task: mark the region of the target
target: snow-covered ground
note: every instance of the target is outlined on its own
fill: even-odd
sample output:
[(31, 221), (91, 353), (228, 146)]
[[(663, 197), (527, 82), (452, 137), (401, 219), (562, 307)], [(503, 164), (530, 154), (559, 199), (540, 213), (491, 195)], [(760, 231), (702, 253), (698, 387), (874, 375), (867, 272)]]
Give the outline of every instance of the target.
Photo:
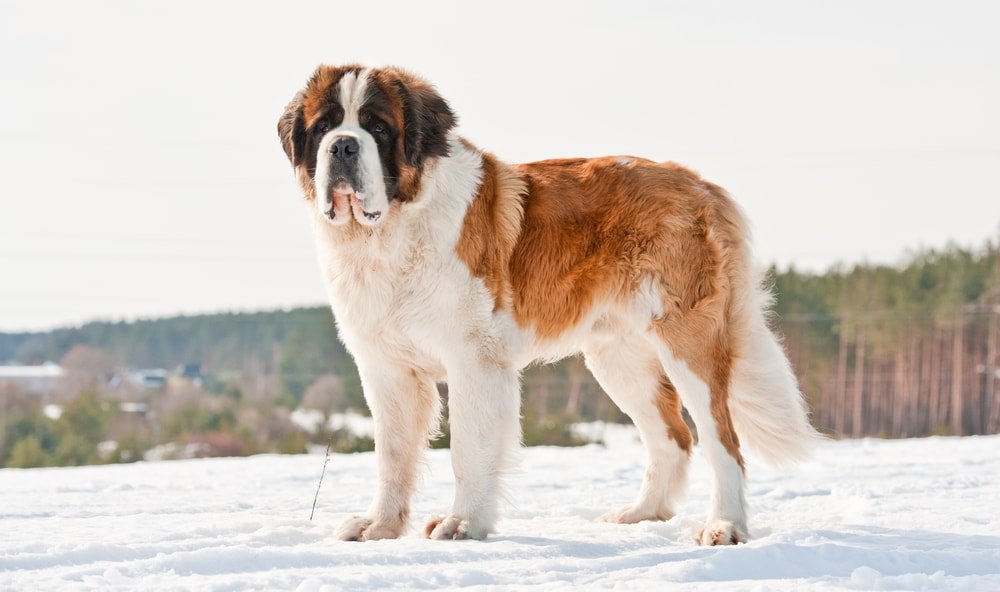
[(356, 436), (374, 437), (374, 422), (370, 416), (364, 416), (355, 412), (337, 413), (332, 414), (327, 418), (323, 412), (313, 409), (298, 408), (291, 413), (290, 420), (298, 427), (312, 434), (316, 432), (320, 425), (326, 420), (326, 427), (331, 430), (345, 429)]
[(337, 542), (330, 536), (341, 519), (364, 510), (373, 491), (374, 460), (371, 454), (332, 456), (313, 523), (308, 519), (323, 456), (315, 455), (211, 459), (75, 468), (0, 471), (0, 590), (38, 589), (345, 590), (468, 587), (487, 589), (589, 589), (662, 590), (681, 585), (686, 589), (797, 590), (809, 585), (819, 589), (885, 589), (1000, 590), (1000, 437), (942, 438), (896, 441), (846, 441), (823, 444), (814, 459), (793, 472), (774, 472), (754, 463), (750, 466), (751, 543), (731, 548), (702, 548), (692, 542), (691, 533), (705, 517), (709, 474), (700, 453), (695, 456), (689, 495), (678, 516), (668, 522), (615, 525), (596, 522), (597, 516), (632, 499), (640, 483), (644, 455), (634, 439), (617, 432), (606, 447), (594, 445), (575, 449), (540, 448), (526, 449), (520, 471), (510, 479), (514, 505), (488, 541), (426, 541), (417, 536), (424, 519), (447, 509), (453, 482), (447, 450), (429, 452), (427, 476), (415, 501), (413, 532), (401, 540), (362, 543)]

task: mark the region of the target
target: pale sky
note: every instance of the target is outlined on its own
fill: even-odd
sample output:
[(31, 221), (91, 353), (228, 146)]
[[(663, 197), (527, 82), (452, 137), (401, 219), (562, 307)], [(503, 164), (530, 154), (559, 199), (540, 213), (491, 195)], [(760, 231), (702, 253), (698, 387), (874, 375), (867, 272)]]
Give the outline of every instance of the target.
[(996, 234), (1000, 218), (1000, 40), (1000, 3), (887, 1), (691, 2), (332, 2), (117, 2), (37, 1), (0, 3), (0, 331), (43, 328), (89, 321), (325, 303), (306, 212), (275, 132), (276, 118), (319, 62), (403, 65), (434, 82), (456, 111), (465, 137), (511, 162), (581, 155), (630, 154), (686, 164), (727, 188), (752, 218), (759, 260), (819, 271), (838, 261), (896, 262), (912, 249), (947, 244), (980, 245)]

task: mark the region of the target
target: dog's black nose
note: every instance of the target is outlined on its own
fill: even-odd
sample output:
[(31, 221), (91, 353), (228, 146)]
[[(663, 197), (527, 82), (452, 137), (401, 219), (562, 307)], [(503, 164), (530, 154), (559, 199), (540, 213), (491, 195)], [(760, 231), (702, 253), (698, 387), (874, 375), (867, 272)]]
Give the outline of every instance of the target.
[(356, 138), (352, 137), (340, 137), (330, 146), (330, 152), (336, 159), (347, 159), (355, 157), (358, 154), (360, 146)]

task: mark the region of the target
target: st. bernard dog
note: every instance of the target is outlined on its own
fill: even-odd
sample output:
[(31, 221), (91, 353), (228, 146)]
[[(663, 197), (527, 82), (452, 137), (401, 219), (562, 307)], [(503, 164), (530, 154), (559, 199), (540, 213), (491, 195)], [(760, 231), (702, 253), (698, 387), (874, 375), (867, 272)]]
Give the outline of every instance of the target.
[(344, 541), (396, 538), (406, 531), (423, 452), (439, 423), (440, 403), (436, 382), (447, 381), (456, 494), (449, 515), (432, 519), (423, 531), (431, 539), (482, 539), (495, 528), (504, 477), (519, 447), (519, 372), (534, 361), (549, 361), (581, 352), (598, 382), (636, 425), (648, 454), (648, 467), (636, 501), (603, 516), (608, 522), (625, 523), (672, 518), (684, 489), (693, 439), (680, 410), (687, 407), (715, 478), (706, 525), (695, 537), (701, 545), (734, 544), (748, 539), (742, 443), (776, 464), (801, 458), (816, 436), (784, 351), (765, 321), (770, 297), (752, 268), (747, 221), (725, 191), (682, 166), (632, 157), (578, 158), (509, 165), (456, 134), (453, 110), (429, 83), (402, 69), (322, 65), (287, 106), (276, 127), (310, 209), (321, 269), (341, 338), (354, 357), (374, 422), (378, 483), (368, 513), (345, 520), (335, 535)]

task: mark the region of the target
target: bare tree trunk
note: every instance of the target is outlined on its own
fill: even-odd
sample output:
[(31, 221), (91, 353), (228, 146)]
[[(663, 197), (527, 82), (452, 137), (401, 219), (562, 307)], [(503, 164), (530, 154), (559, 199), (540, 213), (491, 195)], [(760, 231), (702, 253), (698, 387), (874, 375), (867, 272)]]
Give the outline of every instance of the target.
[(891, 391), (892, 383), (891, 379), (892, 367), (891, 359), (883, 356), (881, 364), (881, 369), (878, 376), (879, 384), (879, 428), (880, 432), (891, 435), (891, 426), (890, 426), (892, 410), (891, 403)]
[(921, 336), (920, 343), (920, 381), (918, 409), (919, 410), (917, 430), (915, 435), (920, 436), (930, 432), (930, 414), (931, 410), (930, 395), (932, 382), (933, 348), (932, 332), (924, 329)]
[(938, 334), (938, 343), (936, 356), (939, 358), (939, 392), (937, 412), (937, 420), (936, 424), (939, 429), (947, 430), (950, 405), (948, 394), (950, 390), (949, 377), (947, 370), (949, 363), (948, 359), (949, 347), (946, 329), (940, 328)]
[[(988, 411), (989, 417), (981, 433), (996, 433), (1000, 427), (1000, 393), (997, 393), (996, 386), (998, 339), (998, 320), (1000, 320), (1000, 304), (995, 304), (989, 318), (989, 327), (985, 368), (986, 375), (984, 392), (986, 408), (983, 412)], [(998, 253), (998, 262), (1000, 262), (1000, 253)]]
[(907, 437), (915, 434), (917, 422), (917, 416), (919, 401), (919, 334), (915, 336), (909, 338), (906, 369), (907, 380), (905, 413), (902, 436)]
[(998, 350), (1000, 346), (998, 332), (998, 325), (1000, 325), (1000, 233), (998, 233), (997, 246), (994, 253), (994, 284), (989, 321), (989, 331), (987, 351), (986, 372), (987, 372), (985, 393), (989, 408), (989, 420), (986, 429), (986, 433), (997, 433), (1000, 429), (1000, 395), (996, 388)]
[(853, 401), (853, 410), (852, 433), (855, 437), (859, 437), (864, 434), (864, 428), (862, 424), (864, 416), (864, 391), (863, 387), (865, 362), (865, 352), (866, 338), (865, 331), (862, 327), (856, 337), (855, 350), (854, 386)]
[(928, 411), (927, 429), (931, 432), (937, 429), (940, 424), (938, 412), (941, 396), (940, 380), (941, 368), (940, 341), (939, 337), (940, 331), (936, 328), (931, 327), (929, 341), (930, 360), (929, 360), (928, 393), (928, 399), (927, 403)]
[(817, 393), (817, 403), (821, 413), (819, 420), (819, 424), (832, 432), (834, 428), (833, 397), (829, 383), (829, 370), (820, 374), (819, 380), (814, 382)]
[(578, 416), (580, 396), (582, 387), (582, 370), (577, 368), (575, 364), (569, 366), (569, 389), (566, 407), (566, 413), (571, 416)]
[(836, 388), (834, 396), (836, 403), (835, 408), (836, 410), (835, 431), (840, 434), (846, 434), (846, 419), (847, 407), (846, 402), (847, 342), (845, 336), (845, 325), (841, 323), (839, 335), (839, 343), (838, 364), (835, 384)]
[(961, 317), (959, 317), (953, 332), (951, 390), (951, 426), (953, 435), (964, 435), (963, 416), (963, 405), (962, 380), (964, 375), (963, 366), (963, 326)]
[[(883, 413), (883, 403), (882, 382), (881, 377), (884, 370), (884, 361), (878, 356), (877, 348), (872, 353), (872, 362), (869, 366), (866, 378), (866, 389), (868, 393), (868, 416), (867, 421), (869, 433), (876, 436), (884, 431), (883, 426), (881, 425)], [(877, 329), (875, 333), (880, 333), (881, 329)]]
[(905, 396), (906, 388), (905, 359), (905, 346), (902, 341), (895, 354), (895, 377), (892, 401), (892, 408), (893, 414), (891, 426), (891, 434), (894, 436), (900, 436), (903, 432), (903, 424), (906, 400)]
[(972, 379), (972, 386), (965, 403), (965, 415), (968, 419), (968, 434), (980, 434), (982, 429), (982, 402), (984, 398), (983, 390), (984, 376), (980, 373), (984, 372), (985, 366), (981, 361), (985, 360), (987, 343), (985, 338), (982, 334), (984, 328), (973, 325), (974, 339), (972, 339), (973, 349), (970, 353), (974, 362), (971, 375)]
[(540, 373), (540, 379), (535, 389), (530, 392), (526, 393), (527, 405), (533, 405), (539, 417), (545, 417), (548, 413), (549, 400), (551, 392), (551, 384), (553, 371), (551, 366), (546, 366)]
[(882, 377), (885, 370), (885, 365), (884, 360), (875, 355), (868, 379), (870, 419), (869, 420), (869, 429), (872, 434), (877, 435), (885, 431), (883, 424), (884, 412), (884, 401), (883, 382)]

